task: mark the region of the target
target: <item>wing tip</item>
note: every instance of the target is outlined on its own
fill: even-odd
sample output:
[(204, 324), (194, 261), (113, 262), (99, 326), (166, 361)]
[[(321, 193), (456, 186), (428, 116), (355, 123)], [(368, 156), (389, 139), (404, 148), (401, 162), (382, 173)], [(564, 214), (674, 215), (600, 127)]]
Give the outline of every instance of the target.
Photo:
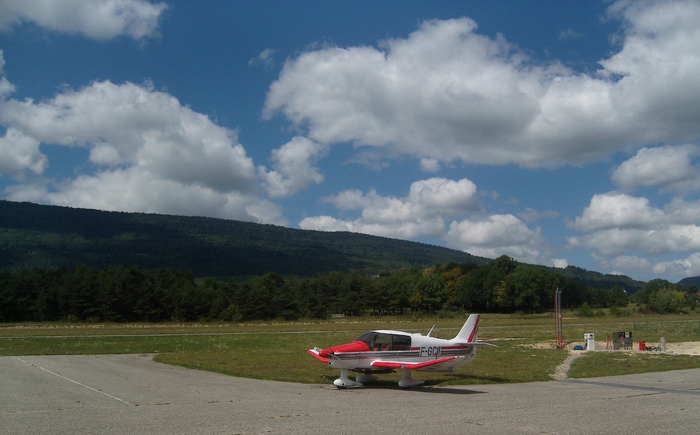
[(309, 354), (318, 360), (324, 363), (328, 363), (330, 361), (329, 358), (327, 358), (320, 356), (318, 351), (315, 347), (314, 349), (308, 349), (307, 352)]

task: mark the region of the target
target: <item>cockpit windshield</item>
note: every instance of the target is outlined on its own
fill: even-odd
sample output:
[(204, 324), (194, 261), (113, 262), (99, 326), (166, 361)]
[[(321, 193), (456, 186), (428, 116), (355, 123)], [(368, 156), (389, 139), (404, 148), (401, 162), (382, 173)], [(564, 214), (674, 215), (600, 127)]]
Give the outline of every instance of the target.
[(358, 337), (355, 341), (362, 341), (373, 351), (385, 351), (410, 350), (411, 346), (411, 337), (406, 335), (391, 334), (375, 331), (370, 331)]

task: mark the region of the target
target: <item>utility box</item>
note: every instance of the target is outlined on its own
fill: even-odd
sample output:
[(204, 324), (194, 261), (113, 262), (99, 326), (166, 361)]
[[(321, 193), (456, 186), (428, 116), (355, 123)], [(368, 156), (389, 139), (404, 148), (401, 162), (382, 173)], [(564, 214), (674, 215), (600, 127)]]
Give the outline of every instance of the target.
[(594, 333), (584, 333), (585, 349), (588, 350), (595, 350), (595, 338)]
[(632, 332), (622, 332), (612, 333), (613, 341), (612, 339), (613, 350), (632, 350), (633, 343)]

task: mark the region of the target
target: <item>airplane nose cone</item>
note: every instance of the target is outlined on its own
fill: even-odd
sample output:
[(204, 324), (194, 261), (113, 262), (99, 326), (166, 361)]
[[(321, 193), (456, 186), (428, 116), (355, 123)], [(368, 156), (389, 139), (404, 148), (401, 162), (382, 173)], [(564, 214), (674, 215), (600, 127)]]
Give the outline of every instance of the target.
[(331, 348), (324, 349), (319, 352), (319, 356), (326, 358), (328, 358), (331, 354), (339, 352), (362, 352), (370, 350), (367, 344), (361, 341), (354, 341), (351, 343), (343, 344), (330, 347)]

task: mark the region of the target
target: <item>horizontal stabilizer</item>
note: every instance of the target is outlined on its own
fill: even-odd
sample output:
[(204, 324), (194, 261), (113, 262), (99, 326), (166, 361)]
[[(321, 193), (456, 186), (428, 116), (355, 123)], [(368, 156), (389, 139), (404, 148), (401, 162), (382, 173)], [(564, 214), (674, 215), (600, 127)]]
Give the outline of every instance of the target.
[(484, 347), (500, 347), (496, 345), (491, 343), (480, 341), (476, 342), (474, 342), (467, 344), (471, 347), (477, 347), (475, 348)]

